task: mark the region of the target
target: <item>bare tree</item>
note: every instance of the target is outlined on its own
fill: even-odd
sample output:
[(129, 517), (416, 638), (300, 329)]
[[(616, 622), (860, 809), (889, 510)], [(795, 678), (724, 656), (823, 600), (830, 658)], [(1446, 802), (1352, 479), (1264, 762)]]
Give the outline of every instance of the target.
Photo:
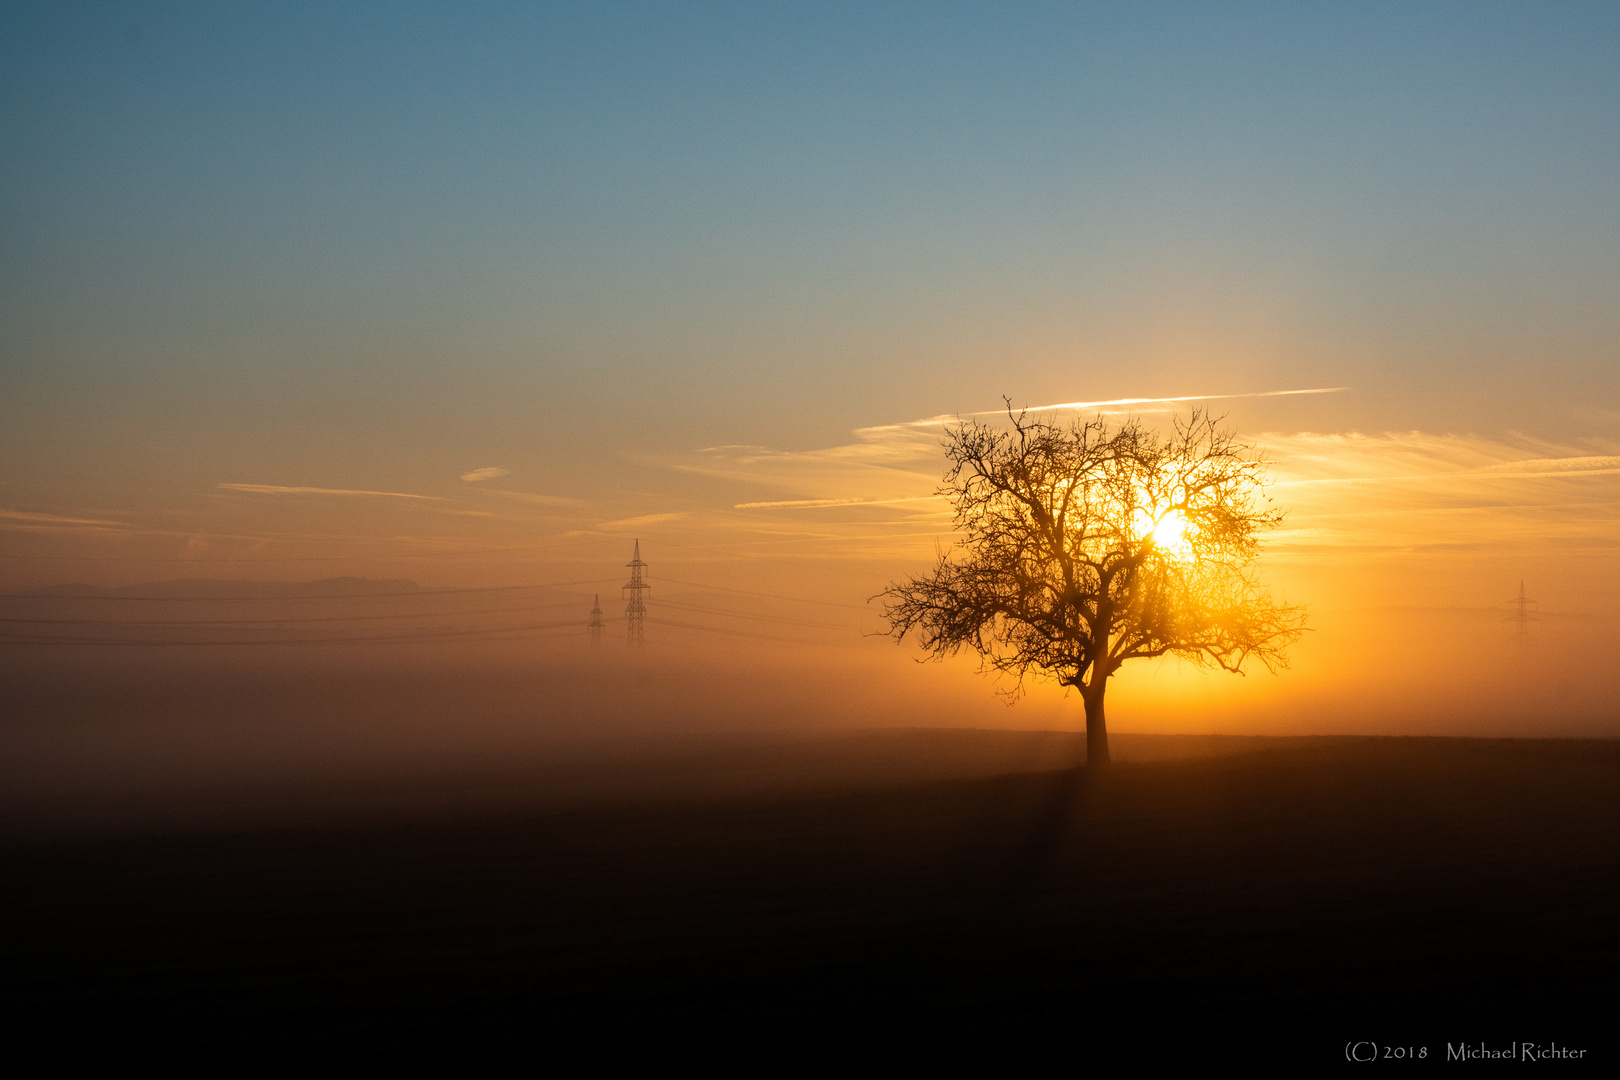
[(1267, 481), (1264, 461), (1203, 411), (1176, 423), (1173, 436), (1160, 436), (1133, 419), (1113, 428), (1101, 418), (1062, 427), (1014, 415), (1009, 407), (1010, 430), (973, 421), (949, 430), (945, 449), (952, 465), (939, 492), (953, 503), (956, 530), (963, 536), (955, 551), (942, 553), (933, 574), (893, 585), (882, 594), (890, 632), (898, 641), (910, 635), (937, 658), (970, 648), (987, 669), (1015, 676), (1014, 697), (1033, 671), (1080, 691), (1086, 709), (1088, 766), (1109, 762), (1104, 703), (1107, 680), (1127, 660), (1168, 655), (1240, 674), (1250, 658), (1273, 670), (1286, 666), (1285, 649), (1304, 632), (1304, 608), (1275, 603), (1253, 574), (1262, 534), (1282, 521), (1264, 494)]

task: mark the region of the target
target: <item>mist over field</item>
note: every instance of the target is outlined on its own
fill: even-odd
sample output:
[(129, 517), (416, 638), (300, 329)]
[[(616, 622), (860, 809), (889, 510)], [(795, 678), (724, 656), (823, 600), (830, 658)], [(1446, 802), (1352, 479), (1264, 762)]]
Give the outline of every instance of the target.
[[(995, 694), (1013, 684), (979, 675), (970, 659), (920, 664), (914, 651), (860, 629), (876, 620), (853, 603), (793, 604), (741, 592), (669, 587), (652, 592), (647, 645), (625, 646), (622, 615), (593, 647), (579, 613), (589, 595), (540, 589), (436, 590), (402, 580), (351, 579), (310, 584), (203, 581), (127, 586), (108, 595), (89, 588), (44, 589), (3, 601), (13, 642), (0, 666), (7, 800), (73, 803), (164, 792), (195, 797), (237, 786), (326, 785), (564, 767), (583, 761), (652, 759), (685, 752), (702, 736), (744, 744), (896, 728), (1074, 732), (1085, 724), (1076, 696), (1033, 681), (1016, 701)], [(1610, 620), (1544, 616), (1525, 645), (1499, 609), (1349, 611), (1305, 639), (1289, 672), (1235, 678), (1164, 660), (1118, 677), (1111, 704), (1116, 731), (1142, 734), (1318, 735), (1610, 736), (1617, 671), (1608, 661)]]

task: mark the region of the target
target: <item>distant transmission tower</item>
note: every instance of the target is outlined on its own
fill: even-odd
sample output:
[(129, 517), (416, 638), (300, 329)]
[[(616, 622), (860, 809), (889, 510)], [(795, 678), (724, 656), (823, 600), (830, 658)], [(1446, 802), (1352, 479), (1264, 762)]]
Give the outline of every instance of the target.
[(1516, 624), (1517, 635), (1521, 644), (1528, 640), (1530, 624), (1542, 621), (1534, 613), (1537, 607), (1537, 602), (1526, 597), (1523, 578), (1521, 582), (1518, 596), (1507, 603), (1515, 609), (1513, 613), (1507, 616), (1503, 621)]
[(631, 580), (622, 588), (630, 594), (626, 610), (628, 643), (633, 646), (639, 646), (643, 643), (646, 609), (642, 594), (651, 587), (642, 580), (642, 571), (648, 565), (641, 560), (639, 553), (639, 538), (635, 543), (633, 561), (627, 565), (631, 570)]
[(588, 625), (591, 642), (595, 647), (600, 645), (605, 627), (602, 610), (600, 609), (599, 594), (595, 595)]

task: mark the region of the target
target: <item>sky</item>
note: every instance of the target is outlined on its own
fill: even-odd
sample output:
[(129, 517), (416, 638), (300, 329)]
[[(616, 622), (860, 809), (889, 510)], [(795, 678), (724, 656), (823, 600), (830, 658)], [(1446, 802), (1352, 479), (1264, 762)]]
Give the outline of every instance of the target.
[[(484, 654), (434, 638), (432, 662), (561, 666), (598, 594), (619, 649), (625, 566), (637, 539), (652, 581), (650, 638), (676, 669), (757, 687), (726, 707), (740, 725), (792, 692), (839, 722), (1077, 727), (1079, 701), (1039, 686), (1010, 709), (970, 664), (924, 665), (886, 639), (871, 597), (954, 542), (938, 486), (946, 422), (1012, 405), (1161, 425), (1205, 406), (1268, 458), (1285, 519), (1260, 566), (1276, 593), (1311, 608), (1311, 628), (1287, 673), (1210, 677), (1166, 661), (1120, 674), (1110, 723), (1124, 730), (1620, 735), (1612, 657), (1620, 622), (1620, 10), (1607, 3), (1517, 4), (8, 4), (0, 14), (0, 583), (8, 595), (59, 583), (130, 586), (189, 577), (288, 582), (340, 576), (410, 580), (443, 596), (521, 597), (509, 616), (422, 608), (442, 626), (514, 627)], [(1504, 619), (1522, 581), (1541, 618), (1523, 642)], [(111, 646), (68, 651), (87, 664), (142, 663)], [(691, 713), (710, 690), (694, 675), (669, 694)], [(404, 641), (364, 653), (419, 661), (428, 646)]]

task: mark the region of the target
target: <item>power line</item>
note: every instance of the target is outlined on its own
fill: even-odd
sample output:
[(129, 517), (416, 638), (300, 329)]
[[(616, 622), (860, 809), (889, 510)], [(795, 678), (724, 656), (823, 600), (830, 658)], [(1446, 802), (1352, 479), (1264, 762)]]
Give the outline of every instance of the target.
[[(114, 592), (97, 594), (64, 594), (33, 592), (0, 594), (0, 599), (35, 601), (105, 602), (124, 601), (171, 603), (225, 603), (346, 602), (407, 602), (427, 597), (446, 596), (465, 596), (560, 588), (590, 584), (600, 584), (611, 579), (595, 578), (574, 581), (507, 586), (423, 589), (405, 592), (366, 594), (299, 595), (173, 596), (142, 596)], [(227, 579), (198, 579), (208, 581)]]
[(471, 629), (428, 629), (402, 634), (337, 637), (318, 637), (239, 639), (144, 640), (132, 639), (48, 637), (37, 635), (29, 637), (5, 637), (4, 643), (10, 645), (72, 645), (141, 647), (208, 646), (321, 645), (338, 644), (424, 642), (458, 638), (476, 638), (483, 635), (555, 630), (564, 630), (564, 634), (539, 636), (573, 636), (579, 632), (577, 621), (534, 623)]
[(754, 641), (768, 641), (799, 645), (818, 645), (816, 641), (803, 638), (795, 638), (759, 633), (754, 630), (737, 630), (675, 621), (659, 617), (652, 620), (657, 625), (729, 637), (739, 637)]
[(741, 595), (834, 607), (839, 607), (854, 610), (871, 611), (871, 608), (861, 605), (760, 592), (687, 581), (666, 577), (666, 582), (704, 589)]
[[(548, 544), (513, 547), (390, 554), (352, 554), (321, 556), (247, 556), (203, 557), (181, 554), (157, 557), (41, 555), (0, 552), (0, 558), (43, 561), (210, 564), (230, 564), (288, 562), (379, 561), (421, 558), (451, 558), (480, 555), (533, 551), (611, 543), (615, 538), (605, 538)], [(328, 542), (361, 543), (366, 541), (342, 539)], [(275, 542), (298, 542), (279, 540)]]
[(741, 612), (727, 611), (672, 602), (666, 598), (661, 604), (661, 610), (667, 609), (728, 618), (765, 622), (785, 626), (796, 626), (844, 631), (848, 631), (852, 628), (847, 624), (835, 624), (765, 615), (749, 614)]
[[(153, 628), (281, 626), (334, 623), (358, 623), (437, 618), (446, 613), (437, 609), (407, 613), (317, 617), (297, 617), (262, 619), (210, 619), (172, 620), (0, 617), (0, 624), (54, 625), (59, 626)], [(477, 616), (543, 611), (574, 603), (572, 599), (560, 600), (547, 604), (477, 610), (466, 614)]]

